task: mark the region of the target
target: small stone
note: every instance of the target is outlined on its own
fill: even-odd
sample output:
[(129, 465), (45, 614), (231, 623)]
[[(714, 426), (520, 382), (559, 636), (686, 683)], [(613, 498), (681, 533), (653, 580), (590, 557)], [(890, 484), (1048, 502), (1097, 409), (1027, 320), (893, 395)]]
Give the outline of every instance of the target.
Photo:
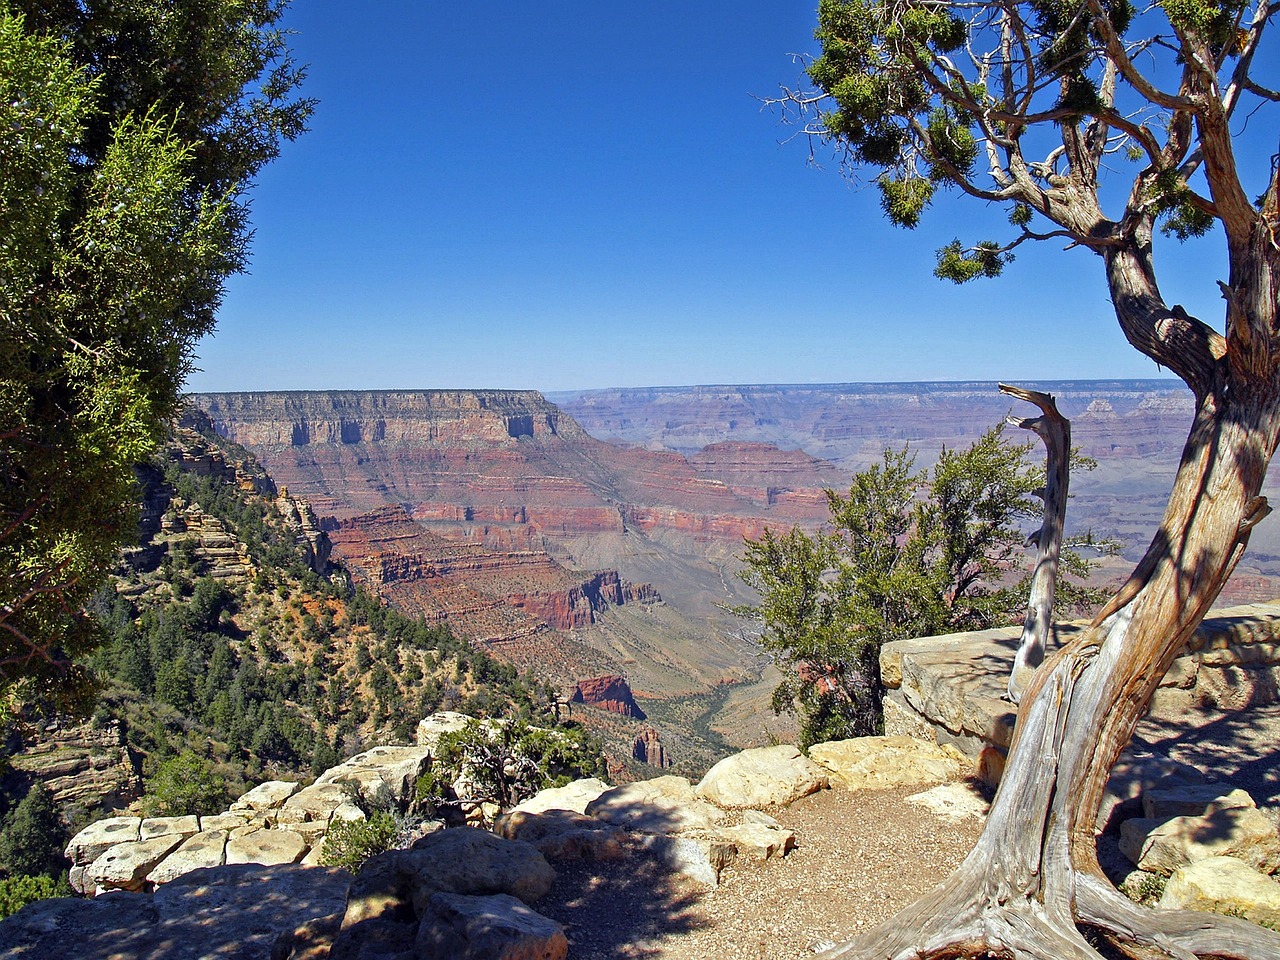
[(749, 823), (744, 823), (737, 826), (721, 829), (720, 834), (732, 844), (740, 855), (759, 860), (765, 860), (786, 855), (795, 845), (795, 835), (793, 831)]
[(1141, 870), (1168, 875), (1181, 866), (1216, 856), (1234, 856), (1256, 864), (1272, 864), (1280, 853), (1280, 838), (1271, 820), (1254, 807), (1218, 810), (1203, 817), (1176, 817), (1165, 820), (1137, 818), (1124, 821), (1121, 826), (1120, 848)]

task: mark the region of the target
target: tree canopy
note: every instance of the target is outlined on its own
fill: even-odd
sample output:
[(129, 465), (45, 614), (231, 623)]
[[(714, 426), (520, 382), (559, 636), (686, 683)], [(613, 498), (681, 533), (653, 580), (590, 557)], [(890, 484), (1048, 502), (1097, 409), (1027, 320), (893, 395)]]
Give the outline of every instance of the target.
[(260, 168), (277, 155), (281, 141), (299, 136), (314, 105), (296, 94), (304, 72), (291, 61), (282, 29), (283, 0), (125, 0), (108, 4), (3, 0), (0, 4), (0, 401), (0, 691), (23, 685), (27, 696), (69, 702), (86, 684), (72, 660), (97, 638), (82, 608), (114, 561), (116, 549), (136, 530), (132, 467), (149, 453), (174, 412), (197, 340), (212, 329), (226, 278), (245, 267), (249, 234), (247, 191)]
[[(996, 426), (964, 451), (944, 450), (931, 470), (916, 472), (909, 450), (885, 451), (882, 462), (856, 474), (847, 494), (828, 490), (829, 525), (812, 536), (797, 528), (781, 535), (767, 530), (761, 539), (746, 542), (742, 579), (760, 594), (760, 604), (736, 611), (762, 623), (760, 642), (785, 671), (773, 697), (774, 710), (800, 709), (802, 745), (882, 732), (879, 654), (884, 642), (980, 629), (1021, 621), (1027, 604), (1026, 528), (1042, 511), (1036, 495), (1044, 483), (1044, 472), (1028, 463), (1029, 445), (1011, 443)], [(1102, 601), (1100, 591), (1064, 582), (1059, 601), (1070, 608)], [(1064, 570), (1079, 577), (1088, 576), (1089, 562), (1070, 544), (1063, 554)]]
[[(937, 275), (958, 282), (999, 275), (1023, 242), (1054, 240), (1099, 256), (1117, 321), (1132, 346), (1182, 379), (1195, 395), (1195, 412), (1164, 516), (1139, 564), (1080, 636), (1044, 662), (1022, 696), (1013, 744), (984, 831), (969, 857), (943, 884), (881, 926), (828, 953), (832, 957), (1000, 957), (1097, 960), (1102, 941), (1112, 955), (1258, 959), (1280, 955), (1280, 935), (1234, 918), (1137, 909), (1109, 884), (1098, 861), (1095, 821), (1111, 770), (1151, 702), (1158, 683), (1221, 591), (1269, 506), (1260, 489), (1280, 435), (1280, 163), (1273, 0), (1166, 0), (1141, 9), (1121, 0), (821, 0), (817, 33), (822, 53), (807, 66), (813, 90), (785, 90), (778, 101), (797, 112), (808, 134), (834, 145), (854, 175), (876, 181), (888, 220), (913, 229), (945, 193), (1005, 208), (1009, 231), (1002, 239), (954, 239), (939, 248)], [(1166, 300), (1157, 279), (1157, 230), (1179, 241), (1206, 236), (1226, 250), (1227, 276), (1217, 283), (1226, 307), (1219, 327)]]

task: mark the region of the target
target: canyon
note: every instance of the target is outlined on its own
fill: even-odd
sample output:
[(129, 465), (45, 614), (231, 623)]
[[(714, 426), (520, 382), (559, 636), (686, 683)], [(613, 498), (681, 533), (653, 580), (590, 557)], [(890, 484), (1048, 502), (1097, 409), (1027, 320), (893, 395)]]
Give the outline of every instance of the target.
[[(726, 608), (751, 600), (736, 577), (743, 538), (798, 524), (813, 530), (827, 517), (824, 489), (846, 487), (853, 472), (879, 460), (884, 448), (909, 445), (922, 469), (944, 448), (963, 447), (1005, 416), (1031, 416), (989, 382), (626, 388), (553, 394), (492, 390), (333, 391), (206, 394), (192, 397), (219, 435), (253, 452), (277, 485), (311, 504), (338, 555), (359, 580), (404, 611), (445, 623), (510, 662), (554, 679), (568, 695), (580, 680), (618, 675), (650, 715), (684, 698), (708, 697), (700, 722), (738, 746), (766, 741), (767, 696), (775, 682), (740, 622)], [(1123, 556), (1106, 561), (1100, 575), (1111, 580), (1126, 573), (1158, 521), (1192, 412), (1192, 397), (1176, 380), (1029, 383), (1054, 394), (1073, 425), (1073, 442), (1099, 466), (1073, 475), (1069, 529), (1121, 540)], [(1223, 601), (1262, 600), (1280, 594), (1280, 537), (1263, 524)]]

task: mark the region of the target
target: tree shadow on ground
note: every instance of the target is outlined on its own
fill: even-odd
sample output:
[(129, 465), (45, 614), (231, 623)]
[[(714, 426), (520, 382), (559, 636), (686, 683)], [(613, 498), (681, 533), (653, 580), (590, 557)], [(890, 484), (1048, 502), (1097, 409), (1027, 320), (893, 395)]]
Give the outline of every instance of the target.
[[(663, 941), (704, 928), (708, 922), (699, 915), (698, 904), (706, 888), (671, 865), (673, 846), (671, 839), (681, 830), (678, 813), (656, 806), (636, 804), (636, 820), (643, 822), (644, 834), (629, 834), (623, 843), (624, 856), (610, 860), (552, 860), (558, 877), (549, 896), (533, 905), (538, 912), (564, 925), (574, 960), (605, 960), (609, 958), (642, 958), (658, 956), (663, 952)], [(645, 840), (660, 840), (652, 845)]]

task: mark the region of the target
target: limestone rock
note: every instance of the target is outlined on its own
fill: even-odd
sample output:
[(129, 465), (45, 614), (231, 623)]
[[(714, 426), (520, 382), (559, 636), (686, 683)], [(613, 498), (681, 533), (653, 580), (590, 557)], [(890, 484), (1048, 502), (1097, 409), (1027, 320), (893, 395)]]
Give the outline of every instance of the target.
[(1205, 778), (1197, 769), (1158, 753), (1134, 751), (1126, 749), (1113, 769), (1098, 814), (1097, 827), (1100, 831), (1126, 815), (1138, 816), (1141, 808), (1140, 797), (1149, 791), (1171, 786), (1203, 783)]
[(1165, 820), (1138, 818), (1127, 820), (1121, 825), (1120, 848), (1140, 869), (1166, 875), (1187, 864), (1217, 856), (1234, 856), (1251, 863), (1273, 867), (1277, 862), (1280, 843), (1275, 826), (1267, 816), (1253, 807), (1218, 810), (1203, 817), (1176, 817)]
[(955, 820), (975, 819), (981, 820), (986, 817), (989, 805), (979, 791), (969, 784), (957, 782), (943, 784), (906, 798), (906, 803), (919, 808), (929, 810), (939, 816)]
[(168, 854), (181, 843), (183, 838), (175, 833), (151, 839), (115, 844), (93, 861), (84, 874), (85, 884), (92, 883), (97, 890), (142, 890), (149, 872)]
[(300, 790), (285, 801), (278, 811), (276, 822), (293, 824), (319, 821), (327, 824), (339, 806), (350, 801), (349, 793), (342, 785), (335, 783), (316, 783)]
[(246, 826), (254, 819), (252, 814), (246, 811), (238, 813), (224, 813), (199, 817), (201, 831), (210, 831), (214, 830), (229, 831)]
[(276, 809), (300, 789), (298, 782), (286, 781), (267, 781), (251, 789), (230, 805), (230, 812), (241, 811), (253, 811), (258, 812)]
[(385, 791), (396, 801), (402, 803), (410, 800), (417, 779), (429, 766), (432, 748), (418, 745), (397, 747), (389, 746), (376, 747), (350, 758), (320, 775), (315, 781), (316, 785), (350, 783), (366, 801), (378, 801)]
[(936, 781), (946, 782), (960, 777), (969, 763), (962, 753), (950, 747), (925, 742), (903, 735), (883, 737), (867, 737), (813, 745), (809, 751), (809, 758), (828, 770), (833, 783), (838, 783), (848, 789), (883, 789), (903, 785)]
[(549, 810), (567, 810), (585, 814), (586, 807), (608, 789), (609, 785), (596, 778), (588, 778), (574, 781), (563, 787), (545, 789), (514, 807), (511, 812), (543, 813)]
[(726, 808), (757, 807), (769, 805), (786, 805), (801, 797), (828, 786), (828, 777), (821, 767), (804, 756), (796, 746), (779, 745), (752, 749), (724, 758), (712, 767), (697, 786), (696, 792), (699, 797)]
[(226, 864), (256, 863), (266, 865), (293, 864), (301, 860), (309, 850), (308, 842), (299, 834), (287, 829), (262, 829), (229, 838), (226, 847)]
[(624, 856), (622, 831), (594, 818), (566, 810), (550, 810), (540, 814), (514, 810), (499, 818), (493, 832), (508, 839), (521, 840), (532, 844), (549, 860), (615, 860)]
[(416, 960), (562, 960), (568, 955), (568, 943), (561, 925), (539, 914), (515, 898), (507, 895), (473, 896), (438, 893), (429, 900), (428, 909), (421, 922), (415, 944)]
[(642, 847), (659, 859), (667, 868), (709, 888), (714, 888), (719, 884), (720, 874), (735, 858), (738, 851), (732, 842), (722, 837), (716, 839), (699, 837), (646, 835), (641, 840)]
[(415, 916), (420, 916), (433, 893), (448, 892), (471, 895), (508, 894), (533, 903), (550, 891), (556, 875), (543, 856), (529, 844), (505, 839), (475, 828), (457, 828), (433, 833), (407, 850), (389, 851), (367, 860), (351, 886), (342, 929), (412, 907)]
[(187, 816), (148, 818), (143, 820), (140, 826), (140, 839), (144, 840), (172, 834), (176, 834), (184, 838), (194, 835), (200, 831), (198, 816), (192, 815)]
[(84, 828), (71, 839), (65, 850), (65, 855), (74, 865), (85, 865), (91, 863), (111, 847), (120, 843), (140, 840), (141, 817), (114, 817), (97, 821)]
[(1201, 816), (1223, 809), (1255, 807), (1255, 802), (1247, 791), (1219, 783), (1200, 783), (1157, 787), (1144, 791), (1142, 797), (1143, 817), (1148, 818), (1167, 818), (1179, 816)]
[(724, 828), (720, 831), (723, 837), (733, 844), (739, 854), (760, 860), (784, 856), (795, 846), (795, 835), (793, 831), (754, 823), (744, 823), (737, 826)]
[(1211, 857), (1176, 869), (1165, 886), (1159, 907), (1189, 909), (1243, 917), (1253, 922), (1274, 927), (1280, 923), (1280, 883), (1233, 857)]
[(226, 863), (226, 853), (227, 835), (225, 831), (213, 830), (198, 833), (186, 838), (179, 846), (165, 857), (148, 875), (147, 879), (154, 884), (166, 883), (194, 870), (209, 867), (218, 867)]
[(589, 815), (632, 831), (653, 834), (675, 834), (687, 832), (710, 831), (725, 817), (721, 810), (697, 796), (688, 778), (669, 775), (654, 779), (622, 785), (606, 791), (588, 805), (585, 812)]
[(301, 926), (341, 915), (349, 874), (342, 870), (245, 865), (195, 871), (157, 889), (154, 894), (113, 892), (94, 899), (57, 898), (35, 902), (0, 923), (0, 956), (37, 960), (205, 960), (214, 957), (241, 960), (274, 960), (287, 954), (272, 952), (281, 931), (292, 931)]
[(460, 731), (473, 720), (470, 716), (452, 711), (442, 711), (420, 720), (416, 728), (415, 741), (418, 745), (434, 750), (441, 736), (447, 733)]

